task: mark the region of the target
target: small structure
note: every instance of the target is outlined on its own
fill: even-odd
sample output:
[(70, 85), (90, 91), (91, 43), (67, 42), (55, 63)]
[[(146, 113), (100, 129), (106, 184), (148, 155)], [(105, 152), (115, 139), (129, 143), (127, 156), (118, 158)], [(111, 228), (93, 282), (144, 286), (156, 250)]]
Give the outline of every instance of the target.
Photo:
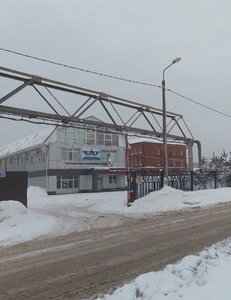
[(27, 190), (28, 176), (27, 172), (7, 172), (0, 170), (0, 201), (15, 200), (19, 201), (20, 202), (25, 206), (27, 207)]
[[(125, 189), (125, 175), (126, 171), (125, 164), (125, 142), (123, 137), (102, 126), (96, 127), (96, 126), (80, 124), (74, 128), (72, 127), (53, 127), (40, 132), (25, 138), (6, 146), (0, 147), (0, 169), (7, 171), (28, 171), (28, 175), (29, 185), (39, 186), (45, 189), (50, 194), (72, 193), (113, 190)], [(92, 116), (89, 118), (102, 124), (101, 121)]]

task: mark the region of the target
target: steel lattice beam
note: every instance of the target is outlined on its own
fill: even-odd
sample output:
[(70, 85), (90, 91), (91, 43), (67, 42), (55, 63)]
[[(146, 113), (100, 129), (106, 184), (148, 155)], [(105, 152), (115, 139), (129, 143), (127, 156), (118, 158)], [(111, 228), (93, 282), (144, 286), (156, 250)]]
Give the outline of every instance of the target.
[[(77, 126), (77, 124), (92, 125), (99, 127), (102, 126), (116, 131), (132, 133), (146, 136), (163, 138), (162, 130), (156, 131), (156, 125), (161, 129), (156, 117), (162, 117), (162, 110), (151, 106), (145, 105), (139, 103), (92, 90), (83, 88), (77, 86), (64, 83), (26, 73), (21, 72), (2, 67), (0, 67), (0, 78), (3, 78), (23, 83), (7, 94), (0, 98), (0, 118), (6, 118), (27, 121), (35, 123), (52, 124), (63, 126)], [(18, 108), (15, 102), (14, 107), (6, 106), (4, 102), (13, 97), (22, 90), (30, 86), (36, 90), (38, 94), (46, 103), (52, 109), (53, 113)], [(42, 87), (52, 94), (50, 90), (55, 91), (61, 91), (66, 93), (75, 94), (84, 98), (84, 103), (79, 101), (79, 107), (69, 113), (64, 104), (57, 100), (55, 96), (53, 97), (65, 113), (60, 113), (47, 99), (41, 91)], [(173, 112), (167, 112), (166, 116), (172, 125), (168, 132), (168, 138), (177, 141), (182, 141), (186, 143), (193, 141), (193, 137), (181, 115)], [(108, 117), (111, 122), (99, 122), (83, 118), (83, 114), (87, 112), (95, 103), (99, 103), (104, 112)], [(120, 108), (126, 109), (131, 111), (131, 116), (127, 116), (127, 119), (123, 118), (119, 112)], [(144, 129), (135, 123), (142, 117), (145, 123)], [(178, 128), (180, 135), (173, 134), (171, 131), (174, 127)], [(179, 123), (182, 119), (182, 124)], [(109, 108), (112, 108), (111, 112)]]

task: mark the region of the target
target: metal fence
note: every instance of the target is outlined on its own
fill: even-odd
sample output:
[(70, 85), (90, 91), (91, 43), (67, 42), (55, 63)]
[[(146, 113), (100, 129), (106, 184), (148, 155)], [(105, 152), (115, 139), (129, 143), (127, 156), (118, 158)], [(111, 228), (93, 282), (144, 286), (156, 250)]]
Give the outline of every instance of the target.
[[(198, 170), (200, 171), (170, 172), (168, 175), (168, 186), (185, 191), (190, 191), (208, 189), (214, 189), (222, 187), (231, 187), (231, 171), (206, 171)], [(163, 183), (164, 179), (163, 176), (163, 172), (153, 171), (131, 171), (131, 190), (133, 194), (133, 198), (134, 200), (144, 196), (153, 191), (159, 190), (163, 187)]]

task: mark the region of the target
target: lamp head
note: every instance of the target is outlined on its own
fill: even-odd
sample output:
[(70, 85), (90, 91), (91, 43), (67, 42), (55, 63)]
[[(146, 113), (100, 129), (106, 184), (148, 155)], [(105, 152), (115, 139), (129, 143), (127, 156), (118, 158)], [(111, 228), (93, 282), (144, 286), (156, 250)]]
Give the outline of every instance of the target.
[(179, 57), (175, 58), (172, 62), (172, 64), (178, 63), (181, 59), (181, 57)]

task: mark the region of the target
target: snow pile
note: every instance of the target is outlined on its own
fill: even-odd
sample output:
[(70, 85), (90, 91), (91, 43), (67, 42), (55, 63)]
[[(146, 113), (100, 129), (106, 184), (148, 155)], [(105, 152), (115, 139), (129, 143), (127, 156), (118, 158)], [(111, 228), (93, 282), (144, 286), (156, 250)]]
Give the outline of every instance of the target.
[(57, 221), (55, 228), (53, 228), (52, 235), (54, 236), (67, 234), (72, 232), (88, 230), (94, 228), (102, 228), (115, 226), (121, 224), (124, 217), (123, 214), (119, 215), (104, 214), (97, 212), (89, 211), (89, 208), (97, 203), (102, 203), (110, 201), (115, 202), (120, 198), (124, 198), (124, 205), (126, 208), (126, 192), (93, 193), (81, 193), (60, 195), (38, 196), (34, 196), (34, 187), (31, 189), (33, 193), (28, 193), (28, 206), (29, 210), (46, 215), (55, 217)]
[(33, 213), (25, 207), (19, 202), (15, 201), (1, 201), (0, 204), (0, 244), (1, 246), (13, 244), (26, 241), (51, 231), (55, 223), (55, 218)]
[(123, 214), (131, 216), (133, 215), (135, 216), (150, 215), (157, 214), (163, 212), (183, 209), (199, 207), (203, 207), (231, 201), (231, 188), (225, 188), (206, 190), (192, 191), (187, 191), (187, 192), (179, 190), (167, 186), (162, 189), (158, 191), (152, 192), (145, 196), (136, 200), (132, 203), (131, 207), (126, 207), (126, 194), (122, 197), (116, 199), (115, 202), (113, 198), (107, 201), (98, 202), (91, 206), (90, 210), (95, 211), (107, 213), (112, 213)]
[(106, 295), (98, 300), (102, 299), (107, 300), (155, 300), (172, 299), (170, 300), (183, 299), (191, 300), (200, 299), (208, 299), (212, 300), (223, 299), (230, 299), (231, 297), (230, 279), (231, 259), (231, 239), (226, 240), (218, 243), (209, 248), (205, 249), (196, 256), (192, 255), (183, 258), (180, 262), (166, 266), (162, 271), (146, 273), (138, 277), (132, 282), (123, 286), (117, 290), (111, 295)]
[(27, 214), (27, 210), (25, 206), (23, 206), (20, 202), (14, 201), (1, 201), (0, 204), (0, 222), (4, 222), (3, 221), (11, 223), (12, 221), (12, 219), (14, 219), (23, 215), (25, 215)]
[(38, 186), (29, 186), (27, 190), (27, 197), (29, 198), (36, 197), (40, 197), (47, 196), (47, 194), (46, 190)]

